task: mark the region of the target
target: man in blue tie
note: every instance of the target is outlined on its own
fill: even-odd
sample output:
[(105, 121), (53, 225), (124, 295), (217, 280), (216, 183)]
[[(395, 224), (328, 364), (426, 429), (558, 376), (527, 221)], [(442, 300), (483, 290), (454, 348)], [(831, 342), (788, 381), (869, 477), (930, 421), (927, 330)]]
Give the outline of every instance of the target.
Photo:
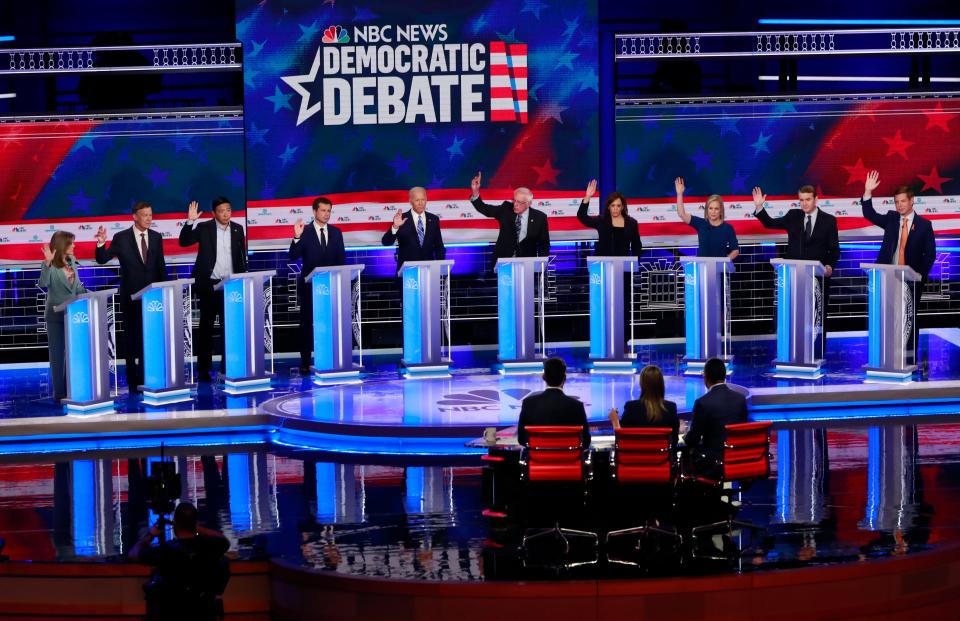
[(345, 250), (342, 232), (335, 226), (328, 224), (332, 211), (332, 201), (325, 197), (317, 197), (312, 204), (314, 218), (309, 226), (305, 226), (301, 218), (294, 224), (294, 236), (288, 252), (289, 261), (302, 260), (301, 272), (297, 279), (297, 288), (300, 311), (300, 352), (301, 358), (300, 369), (302, 373), (309, 373), (313, 341), (313, 305), (311, 285), (305, 280), (316, 267), (339, 266), (345, 264)]
[(442, 237), (439, 217), (426, 211), (427, 197), (426, 190), (421, 187), (415, 187), (409, 190), (411, 209), (406, 212), (397, 211), (390, 228), (383, 234), (382, 243), (385, 247), (397, 244), (396, 258), (398, 271), (402, 264), (409, 261), (441, 260), (445, 258), (445, 248)]
[(479, 172), (471, 181), (471, 202), (477, 211), (484, 216), (497, 219), (499, 226), (499, 231), (493, 254), (493, 265), (499, 258), (520, 257), (545, 257), (549, 255), (549, 231), (546, 213), (530, 208), (534, 194), (527, 188), (515, 188), (513, 195), (514, 201), (504, 201), (499, 205), (486, 204), (480, 197), (481, 173)]

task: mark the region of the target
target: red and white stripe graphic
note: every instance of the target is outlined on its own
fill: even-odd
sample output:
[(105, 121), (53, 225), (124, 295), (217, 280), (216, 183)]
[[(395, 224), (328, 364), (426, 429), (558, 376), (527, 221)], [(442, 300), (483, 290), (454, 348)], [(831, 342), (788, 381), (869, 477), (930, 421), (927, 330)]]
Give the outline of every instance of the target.
[(525, 124), (528, 120), (527, 95), (527, 44), (510, 44), (508, 53), (507, 43), (500, 41), (492, 41), (490, 45), (490, 83), (491, 121), (519, 121)]
[(511, 85), (515, 111), (521, 123), (526, 124), (528, 120), (527, 107), (527, 44), (510, 44), (508, 62), (510, 70)]

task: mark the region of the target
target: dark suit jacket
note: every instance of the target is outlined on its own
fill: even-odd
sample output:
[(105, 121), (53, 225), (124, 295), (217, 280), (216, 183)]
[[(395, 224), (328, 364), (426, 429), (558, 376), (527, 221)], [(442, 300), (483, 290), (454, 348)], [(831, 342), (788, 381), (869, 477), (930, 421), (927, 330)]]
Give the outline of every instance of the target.
[(746, 399), (743, 395), (731, 389), (725, 384), (719, 384), (695, 401), (690, 428), (685, 437), (685, 445), (691, 449), (699, 449), (705, 454), (715, 457), (721, 457), (725, 438), (725, 425), (748, 422)]
[(513, 203), (508, 200), (497, 206), (486, 204), (479, 197), (472, 201), (473, 206), (484, 216), (497, 219), (499, 226), (499, 232), (494, 249), (494, 264), (497, 259), (513, 257), (545, 257), (549, 255), (549, 234), (546, 214), (529, 207), (524, 215), (527, 219), (527, 234), (517, 250), (517, 239), (515, 227), (516, 215), (513, 211)]
[(301, 286), (306, 286), (305, 279), (317, 267), (339, 266), (346, 264), (344, 243), (342, 232), (335, 226), (327, 224), (327, 243), (325, 249), (321, 249), (320, 240), (312, 221), (304, 229), (299, 241), (292, 242), (288, 252), (288, 257), (291, 261), (302, 260), (301, 275), (297, 282)]
[[(588, 202), (581, 202), (577, 215), (578, 219), (583, 225), (597, 230), (598, 238), (595, 248), (595, 256), (619, 256), (613, 247), (613, 226), (610, 218), (602, 216), (590, 216), (587, 212), (589, 206)], [(629, 250), (625, 256), (635, 256), (639, 259), (643, 248), (639, 233), (638, 222), (628, 215), (624, 215), (624, 229)]]
[(561, 389), (549, 388), (542, 392), (531, 394), (523, 400), (517, 429), (518, 441), (522, 445), (526, 445), (528, 437), (525, 427), (543, 425), (582, 426), (582, 441), (584, 448), (590, 445), (590, 434), (583, 402), (565, 395)]
[(163, 240), (161, 235), (152, 229), (148, 230), (148, 251), (146, 263), (142, 260), (140, 249), (133, 231), (134, 226), (116, 233), (109, 244), (96, 248), (95, 255), (97, 263), (104, 264), (116, 256), (120, 266), (120, 276), (119, 291), (121, 302), (128, 303), (132, 294), (153, 283), (169, 280), (163, 250)]
[[(936, 258), (936, 249), (935, 236), (931, 222), (918, 214), (914, 213), (911, 229), (907, 238), (905, 253), (906, 264), (919, 273), (925, 282)], [(873, 207), (871, 198), (862, 201), (863, 216), (870, 222), (884, 230), (883, 241), (876, 262), (882, 264), (893, 264), (897, 261), (900, 224), (900, 214), (895, 210), (890, 210), (883, 214), (878, 214)]]
[(669, 400), (665, 401), (667, 411), (663, 413), (659, 421), (653, 422), (647, 418), (645, 404), (640, 400), (633, 400), (625, 403), (620, 423), (622, 427), (628, 428), (647, 427), (669, 427), (673, 430), (672, 441), (676, 447), (679, 431), (679, 421), (676, 403)]
[[(217, 222), (211, 218), (192, 226), (188, 223), (182, 227), (179, 237), (179, 245), (184, 248), (194, 244), (199, 244), (197, 257), (192, 272), (192, 277), (198, 281), (210, 280), (216, 262), (218, 246), (217, 241)], [(245, 237), (243, 228), (240, 224), (230, 221), (230, 234), (232, 266), (234, 273), (242, 273), (247, 271), (247, 259)]]
[(754, 214), (765, 228), (786, 230), (788, 237), (787, 249), (785, 258), (793, 260), (814, 260), (835, 268), (840, 256), (838, 228), (835, 216), (818, 209), (810, 240), (805, 240), (804, 229), (806, 215), (802, 209), (791, 209), (782, 217), (772, 218), (765, 208)]
[(415, 216), (411, 209), (404, 213), (406, 220), (398, 229), (396, 236), (392, 232), (392, 224), (382, 237), (382, 245), (389, 246), (397, 243), (398, 247), (395, 255), (398, 271), (402, 263), (410, 261), (444, 260), (445, 256), (445, 248), (442, 237), (439, 217), (426, 211), (422, 214), (426, 217), (423, 246), (420, 245), (415, 223)]

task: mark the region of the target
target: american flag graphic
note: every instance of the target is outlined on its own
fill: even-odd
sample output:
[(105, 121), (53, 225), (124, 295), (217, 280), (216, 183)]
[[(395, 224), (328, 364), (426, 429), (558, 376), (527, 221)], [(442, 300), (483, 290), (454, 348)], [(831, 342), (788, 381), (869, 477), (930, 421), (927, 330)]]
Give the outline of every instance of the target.
[(503, 41), (492, 41), (490, 45), (490, 87), (491, 121), (518, 121), (523, 124), (528, 123), (527, 94), (527, 44), (508, 44)]

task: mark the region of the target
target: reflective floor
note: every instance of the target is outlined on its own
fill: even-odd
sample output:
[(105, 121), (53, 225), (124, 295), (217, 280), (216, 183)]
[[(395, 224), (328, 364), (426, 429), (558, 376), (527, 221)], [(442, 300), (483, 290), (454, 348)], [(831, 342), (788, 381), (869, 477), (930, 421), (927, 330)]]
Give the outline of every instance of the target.
[[(380, 460), (359, 456), (348, 462), (343, 457), (254, 447), (241, 450), (212, 447), (177, 449), (174, 456), (185, 499), (198, 504), (202, 523), (225, 531), (240, 558), (279, 556), (298, 564), (344, 574), (444, 581), (714, 574), (865, 561), (926, 550), (960, 541), (960, 423), (942, 424), (781, 428), (773, 433), (773, 476), (746, 491), (739, 516), (766, 528), (754, 540), (706, 539), (702, 545), (728, 555), (727, 561), (693, 561), (681, 550), (647, 548), (636, 567), (608, 562), (609, 549), (601, 548), (597, 563), (564, 570), (538, 568), (535, 560), (517, 553), (514, 540), (491, 527), (483, 512), (482, 475), (476, 461)], [(141, 451), (135, 454), (86, 453), (32, 463), (28, 458), (0, 462), (0, 536), (7, 540), (3, 553), (15, 561), (85, 560), (118, 562), (150, 519), (144, 477), (156, 454)], [(598, 505), (593, 512), (607, 526), (630, 520), (616, 506)]]

